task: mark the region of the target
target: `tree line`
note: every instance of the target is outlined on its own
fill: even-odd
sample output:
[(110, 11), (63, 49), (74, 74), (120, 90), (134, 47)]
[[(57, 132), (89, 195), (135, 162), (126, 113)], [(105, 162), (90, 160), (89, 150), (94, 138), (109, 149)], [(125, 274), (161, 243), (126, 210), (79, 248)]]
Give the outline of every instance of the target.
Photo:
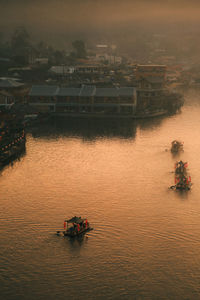
[(56, 49), (46, 43), (47, 42), (41, 41), (34, 44), (29, 33), (25, 27), (18, 27), (12, 34), (9, 41), (3, 41), (3, 35), (4, 34), (0, 33), (0, 58), (8, 58), (12, 60), (14, 64), (19, 65), (26, 65), (30, 62), (32, 57), (43, 58), (48, 58), (49, 62), (53, 64), (75, 63), (77, 59), (82, 58), (86, 58), (87, 54), (85, 45), (84, 41), (80, 40), (74, 40), (72, 43), (72, 47), (73, 49), (69, 55), (66, 55), (66, 52), (63, 50)]

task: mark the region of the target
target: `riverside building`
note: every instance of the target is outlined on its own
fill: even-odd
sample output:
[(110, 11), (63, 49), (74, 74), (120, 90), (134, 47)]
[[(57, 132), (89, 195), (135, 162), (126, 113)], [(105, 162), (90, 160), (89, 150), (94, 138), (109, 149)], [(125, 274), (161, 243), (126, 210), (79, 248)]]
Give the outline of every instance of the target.
[(68, 87), (48, 86), (32, 86), (30, 91), (28, 100), (29, 104), (35, 107), (38, 111), (43, 112), (50, 112), (55, 115), (76, 114), (85, 114), (96, 115), (100, 114), (129, 115), (135, 115), (136, 111), (137, 101), (137, 95), (135, 87), (120, 87), (102, 88), (98, 88), (92, 85), (84, 85), (79, 88)]

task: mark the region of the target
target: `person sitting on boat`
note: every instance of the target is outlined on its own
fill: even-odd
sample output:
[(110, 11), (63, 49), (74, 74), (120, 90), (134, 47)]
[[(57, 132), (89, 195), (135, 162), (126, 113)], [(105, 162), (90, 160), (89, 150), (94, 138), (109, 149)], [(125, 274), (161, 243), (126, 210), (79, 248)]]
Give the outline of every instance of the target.
[(70, 227), (69, 230), (69, 231), (71, 235), (74, 231), (74, 227)]
[(176, 163), (175, 168), (176, 168), (175, 171), (176, 174), (183, 174), (187, 171), (186, 170), (187, 163), (183, 163), (181, 160), (180, 162)]
[(175, 140), (170, 144), (172, 144), (171, 149), (172, 152), (180, 152), (178, 151), (183, 150), (183, 143), (180, 142), (176, 140)]

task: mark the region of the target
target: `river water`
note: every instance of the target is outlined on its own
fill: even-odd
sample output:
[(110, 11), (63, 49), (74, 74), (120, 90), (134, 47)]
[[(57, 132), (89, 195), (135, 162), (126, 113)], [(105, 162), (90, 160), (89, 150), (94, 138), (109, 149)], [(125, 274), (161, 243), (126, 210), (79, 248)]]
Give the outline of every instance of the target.
[[(65, 120), (52, 122), (39, 128), (34, 128), (27, 134), (26, 153), (20, 160), (2, 170), (0, 174), (0, 197), (1, 201), (0, 218), (1, 241), (0, 256), (1, 295), (3, 299), (140, 299), (200, 299), (200, 158), (200, 91), (188, 91), (185, 96), (186, 102), (181, 113), (171, 116), (139, 121), (115, 120), (111, 121)], [(87, 217), (94, 229), (81, 239), (71, 240), (55, 234), (57, 230), (63, 230), (63, 220), (75, 215)], [(174, 163), (181, 159), (188, 162), (188, 168), (193, 184), (191, 191), (179, 193), (168, 189), (174, 182)], [(175, 157), (169, 152), (171, 141), (175, 139), (184, 140), (184, 152)]]

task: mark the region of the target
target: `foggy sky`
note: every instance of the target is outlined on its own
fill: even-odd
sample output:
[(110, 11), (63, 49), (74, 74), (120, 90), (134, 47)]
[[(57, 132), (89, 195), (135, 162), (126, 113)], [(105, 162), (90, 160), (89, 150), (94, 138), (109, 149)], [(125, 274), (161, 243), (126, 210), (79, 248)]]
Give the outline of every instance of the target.
[(117, 32), (123, 35), (125, 31), (136, 26), (140, 26), (147, 29), (156, 24), (162, 24), (171, 26), (171, 24), (194, 24), (195, 29), (195, 24), (199, 22), (200, 10), (200, 0), (0, 0), (0, 31), (8, 35), (17, 26), (26, 26), (34, 36), (51, 37), (58, 35), (76, 36), (99, 35), (108, 34), (108, 32)]

